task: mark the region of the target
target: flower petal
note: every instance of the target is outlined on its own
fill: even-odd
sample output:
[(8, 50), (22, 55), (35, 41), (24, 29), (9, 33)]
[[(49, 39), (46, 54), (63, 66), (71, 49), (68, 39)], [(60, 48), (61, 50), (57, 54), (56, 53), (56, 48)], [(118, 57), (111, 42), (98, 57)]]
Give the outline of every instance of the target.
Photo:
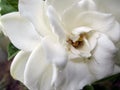
[(64, 70), (58, 72), (58, 76), (56, 82), (55, 81), (56, 90), (78, 90), (83, 89), (84, 86), (88, 84), (92, 84), (91, 83), (96, 80), (95, 79), (94, 77), (90, 72), (88, 68), (86, 63), (82, 62), (78, 63), (76, 63), (69, 61), (66, 66)]
[(24, 72), (27, 61), (30, 55), (30, 53), (28, 52), (20, 51), (15, 57), (11, 65), (10, 72), (13, 78), (22, 82), (23, 84), (24, 82)]
[(106, 12), (114, 15), (119, 22), (120, 22), (120, 12), (118, 8), (120, 7), (120, 0), (103, 0), (105, 1), (101, 0), (94, 0), (97, 5), (99, 10), (103, 12)]
[(30, 90), (51, 90), (51, 86), (52, 74), (53, 73), (52, 69), (52, 65), (46, 60), (43, 49), (41, 46), (41, 45), (39, 46), (32, 52), (28, 61), (26, 65), (24, 76), (25, 84)]
[(57, 34), (57, 36), (60, 36), (58, 38), (63, 41), (63, 39), (64, 41), (66, 37), (65, 36), (65, 32), (63, 31), (65, 31), (59, 20), (59, 18), (55, 10), (52, 6), (49, 6), (47, 10), (47, 14), (50, 21), (51, 27), (53, 31), (53, 32)]
[(36, 29), (40, 34), (41, 35), (43, 36), (51, 33), (51, 31), (49, 29), (49, 25), (46, 23), (48, 23), (46, 17), (44, 10), (45, 9), (44, 6), (44, 1), (42, 0), (19, 0), (19, 10), (22, 16), (26, 17), (29, 21), (30, 20), (35, 27)]
[(117, 50), (115, 46), (111, 40), (105, 35), (101, 34), (99, 39), (98, 40), (97, 45), (93, 53), (93, 57), (90, 58), (92, 58), (89, 64), (88, 65), (90, 69), (90, 70), (94, 75), (97, 79), (100, 79), (113, 74), (114, 68), (114, 59), (115, 53)]
[(111, 14), (107, 14), (103, 13), (90, 11), (91, 12), (85, 12), (80, 14), (76, 19), (74, 23), (75, 28), (76, 27), (85, 26), (91, 27), (93, 30), (98, 31), (99, 31), (108, 35), (110, 39), (114, 42), (117, 42), (120, 38), (120, 24), (115, 20)]
[(78, 27), (73, 30), (72, 33), (73, 34), (76, 36), (77, 35), (79, 35), (83, 33), (87, 33), (93, 30), (91, 29), (93, 28), (87, 27), (83, 27), (85, 26), (81, 27)]
[(70, 7), (65, 10), (64, 11), (61, 17), (63, 21), (62, 21), (67, 28), (69, 30), (73, 28), (71, 27), (74, 27), (73, 21), (74, 23), (75, 18), (77, 18), (80, 13), (88, 11), (96, 11), (96, 6), (94, 2), (92, 1), (94, 0), (78, 0), (80, 1), (76, 3), (71, 5)]
[(97, 41), (99, 37), (100, 36), (98, 32), (94, 32), (94, 30), (92, 33), (92, 31), (88, 33), (88, 41), (91, 48), (91, 51), (95, 49), (97, 45)]
[(59, 14), (64, 13), (62, 12), (73, 4), (78, 2), (80, 0), (46, 0), (46, 2), (48, 6), (51, 5), (54, 7)]
[(45, 37), (42, 41), (42, 45), (44, 49), (47, 60), (50, 60), (48, 61), (56, 65), (56, 67), (57, 65), (59, 69), (64, 68), (67, 62), (68, 57), (64, 47), (61, 45), (59, 44), (61, 43), (56, 42), (55, 39), (54, 39), (50, 37)]
[(29, 21), (22, 17), (21, 17), (19, 13), (15, 12), (13, 13), (7, 14), (2, 16), (1, 19), (2, 24), (4, 28), (4, 30), (3, 30), (7, 35), (13, 44), (18, 48), (26, 51), (30, 51), (33, 50), (36, 45), (38, 45), (40, 40), (41, 40), (39, 35), (38, 34), (35, 30), (33, 26)]

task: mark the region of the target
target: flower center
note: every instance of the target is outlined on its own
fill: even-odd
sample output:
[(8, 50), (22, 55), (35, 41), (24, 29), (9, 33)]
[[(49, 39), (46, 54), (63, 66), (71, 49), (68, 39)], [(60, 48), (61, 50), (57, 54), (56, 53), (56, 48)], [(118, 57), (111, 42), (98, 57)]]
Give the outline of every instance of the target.
[(84, 44), (84, 38), (85, 38), (87, 34), (85, 33), (81, 33), (83, 34), (80, 34), (78, 39), (75, 41), (73, 41), (73, 40), (69, 38), (67, 41), (67, 43), (71, 45), (75, 48), (77, 49), (83, 46)]
[(83, 28), (83, 26), (81, 30), (81, 28), (75, 29), (75, 30), (71, 32), (71, 34), (67, 40), (66, 39), (67, 44), (67, 48), (66, 48), (68, 51), (70, 60), (74, 60), (74, 61), (78, 60), (79, 61), (83, 60), (84, 61), (89, 60), (87, 59), (91, 57), (91, 52), (92, 48), (91, 43), (92, 39), (91, 41), (92, 35), (93, 34), (95, 33), (93, 32), (92, 31), (92, 30), (88, 28)]
[(68, 51), (69, 57), (70, 60), (74, 61), (78, 60), (79, 61), (83, 60), (82, 61), (90, 60), (91, 56), (92, 56), (92, 52), (95, 48), (97, 44), (97, 40), (100, 36), (101, 35), (97, 32), (96, 32), (90, 28), (88, 27), (81, 27), (74, 29), (71, 33), (66, 41), (66, 47), (67, 45), (66, 50)]

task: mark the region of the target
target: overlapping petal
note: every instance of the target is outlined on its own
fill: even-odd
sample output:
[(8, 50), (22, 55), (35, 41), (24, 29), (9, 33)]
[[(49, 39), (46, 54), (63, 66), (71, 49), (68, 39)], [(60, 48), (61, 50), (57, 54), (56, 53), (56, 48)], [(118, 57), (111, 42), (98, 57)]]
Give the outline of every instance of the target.
[(27, 62), (30, 55), (30, 53), (29, 52), (21, 51), (19, 52), (18, 53), (15, 57), (11, 65), (10, 71), (13, 78), (22, 82), (23, 84), (24, 82), (24, 72), (26, 65)]
[(64, 41), (66, 37), (65, 34), (66, 34), (63, 26), (61, 22), (60, 23), (60, 19), (55, 10), (52, 6), (49, 6), (47, 10), (47, 13), (51, 27), (52, 31), (56, 34), (58, 35), (56, 36), (60, 36), (57, 38), (61, 41)]
[(52, 86), (51, 88), (52, 73), (53, 74), (52, 64), (49, 63), (47, 59), (46, 61), (45, 54), (41, 45), (39, 45), (31, 54), (26, 65), (25, 71), (24, 74), (24, 78), (25, 82), (24, 82), (27, 87), (31, 90), (51, 90)]
[(114, 42), (115, 42), (119, 41), (120, 37), (120, 25), (114, 18), (111, 14), (106, 14), (98, 12), (94, 12), (94, 11), (92, 12), (86, 12), (82, 13), (76, 18), (74, 24), (73, 22), (74, 26), (75, 27), (86, 26), (92, 28), (94, 30), (107, 34), (110, 39)]
[(47, 6), (52, 5), (56, 10), (59, 14), (62, 14), (64, 10), (65, 10), (71, 6), (72, 5), (78, 2), (79, 1), (81, 0), (46, 0), (46, 2)]
[(22, 17), (20, 15), (18, 12), (14, 12), (14, 13), (7, 14), (1, 17), (1, 21), (4, 28), (3, 29), (5, 30), (2, 30), (6, 33), (4, 34), (7, 35), (11, 41), (17, 48), (27, 51), (32, 51), (34, 48), (35, 47), (38, 45), (41, 39), (38, 33), (36, 32), (34, 27), (29, 21)]
[(103, 0), (105, 1), (101, 0), (94, 0), (98, 8), (98, 10), (101, 10), (99, 11), (109, 13), (114, 15), (119, 22), (120, 22), (120, 9), (119, 11), (120, 0)]
[(86, 63), (82, 62), (78, 63), (75, 63), (71, 61), (69, 61), (66, 66), (64, 70), (59, 72), (58, 75), (55, 85), (57, 90), (79, 90), (83, 88), (86, 84), (89, 84), (95, 80), (94, 75), (91, 74)]
[(115, 46), (111, 40), (106, 36), (102, 34), (101, 34), (98, 40), (97, 45), (94, 51), (93, 52), (93, 56), (90, 58), (92, 59), (88, 65), (90, 69), (90, 70), (94, 75), (97, 79), (100, 79), (107, 76), (112, 75), (112, 74), (114, 70), (114, 59), (115, 53), (117, 50)]
[(64, 68), (66, 65), (68, 58), (66, 50), (65, 52), (65, 47), (63, 46), (53, 38), (49, 37), (45, 37), (42, 41), (42, 43), (45, 53), (45, 57), (46, 55), (47, 61), (48, 59), (50, 63), (51, 61), (51, 63), (56, 65), (56, 67), (57, 65), (59, 69)]
[(90, 33), (89, 31), (88, 37), (88, 41), (92, 52), (95, 48), (96, 48), (98, 39), (99, 39), (100, 35), (98, 32), (92, 31)]
[(63, 24), (64, 24), (67, 30), (73, 29), (71, 28), (74, 27), (74, 21), (78, 16), (80, 14), (83, 12), (88, 11), (96, 11), (97, 8), (94, 2), (92, 1), (94, 0), (79, 0), (79, 2), (75, 3), (68, 8), (64, 10), (64, 11), (61, 16)]
[(50, 31), (49, 27), (45, 13), (44, 8), (44, 1), (42, 0), (19, 0), (19, 10), (21, 15), (25, 17), (32, 22), (36, 29), (39, 33), (39, 34), (43, 36), (51, 33), (51, 29)]

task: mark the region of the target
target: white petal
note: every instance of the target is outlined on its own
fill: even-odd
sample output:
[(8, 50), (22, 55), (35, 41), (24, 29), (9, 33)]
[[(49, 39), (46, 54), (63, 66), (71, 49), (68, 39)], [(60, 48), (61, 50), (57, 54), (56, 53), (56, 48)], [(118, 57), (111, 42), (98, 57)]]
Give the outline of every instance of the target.
[[(69, 57), (71, 59), (75, 61), (76, 61), (76, 58), (89, 58), (91, 55), (90, 51), (91, 53), (90, 49), (91, 51), (91, 49), (89, 44), (87, 40), (84, 40), (84, 44), (81, 48), (77, 49), (71, 46), (71, 51)], [(80, 59), (79, 61), (81, 61)], [(77, 61), (78, 61), (78, 60), (77, 59)]]
[(63, 71), (59, 71), (57, 79), (55, 83), (56, 89), (57, 90), (78, 90), (83, 89), (84, 86), (93, 82), (94, 80), (95, 82), (95, 78), (94, 77), (90, 72), (88, 68), (86, 63), (82, 62), (78, 63), (76, 63), (69, 61), (66, 66), (64, 70)]
[(19, 0), (19, 10), (22, 16), (26, 17), (26, 18), (32, 22), (36, 29), (40, 34), (44, 36), (45, 35), (52, 33), (51, 32), (49, 29), (49, 25), (47, 25), (48, 22), (47, 21), (44, 9), (44, 1), (42, 0)]
[(25, 84), (30, 90), (51, 90), (51, 83), (53, 70), (52, 69), (52, 65), (46, 60), (43, 49), (41, 46), (41, 45), (39, 46), (34, 50), (30, 56), (30, 57), (26, 65), (24, 76)]
[(114, 59), (115, 53), (117, 50), (112, 41), (106, 36), (101, 34), (100, 38), (98, 40), (97, 45), (93, 53), (93, 57), (90, 58), (92, 58), (89, 64), (88, 64), (91, 71), (97, 79), (100, 79), (110, 75), (112, 75), (112, 74), (114, 70)]
[(56, 65), (56, 67), (57, 65), (59, 69), (64, 68), (67, 62), (68, 56), (67, 58), (67, 54), (64, 47), (61, 45), (59, 45), (61, 44), (55, 41), (53, 41), (55, 40), (50, 37), (45, 37), (42, 41), (42, 43), (45, 53), (47, 60), (50, 60), (48, 61)]
[(120, 38), (120, 26), (118, 22), (116, 21), (115, 20), (111, 14), (107, 14), (98, 12), (83, 12), (85, 13), (81, 13), (76, 19), (74, 23), (75, 28), (78, 27), (82, 26), (86, 26), (90, 27), (94, 30), (99, 31), (108, 35), (113, 42), (117, 42)]
[(70, 7), (65, 10), (64, 11), (61, 17), (62, 17), (63, 22), (67, 28), (69, 32), (70, 28), (71, 30), (73, 26), (74, 27), (73, 21), (74, 23), (75, 18), (77, 18), (80, 13), (88, 11), (96, 11), (96, 6), (94, 2), (92, 1), (94, 0), (78, 0), (80, 1), (69, 6)]
[(99, 33), (92, 31), (94, 32), (90, 32), (88, 33), (89, 37), (88, 35), (88, 41), (92, 52), (93, 49), (94, 50), (97, 44), (97, 41), (100, 35), (99, 34)]
[(62, 12), (73, 4), (78, 2), (80, 0), (46, 0), (46, 2), (48, 6), (51, 5), (56, 9), (59, 14), (63, 13)]
[(65, 31), (62, 25), (59, 20), (59, 16), (57, 14), (55, 10), (52, 6), (49, 6), (47, 10), (47, 14), (50, 21), (51, 27), (54, 33), (55, 33), (60, 37), (57, 37), (61, 40), (65, 40), (66, 36), (65, 38), (65, 32), (63, 31)]
[[(91, 51), (95, 49), (93, 48), (95, 48), (97, 44), (97, 40), (99, 37), (99, 33), (98, 33), (90, 28), (88, 27), (78, 27), (80, 28), (76, 28), (73, 32), (72, 30), (72, 34), (77, 35), (78, 35), (78, 39), (79, 38), (79, 34), (84, 33), (88, 34), (86, 36), (85, 38), (84, 36), (84, 45), (81, 47), (77, 49), (76, 49), (73, 47), (71, 47), (71, 51), (70, 56), (71, 59), (75, 59), (76, 60), (75, 58), (84, 58), (82, 57), (89, 58), (91, 55)], [(76, 40), (78, 40), (77, 38)]]
[(120, 9), (119, 11), (120, 5), (120, 0), (103, 0), (105, 1), (101, 0), (94, 0), (98, 7), (100, 11), (110, 13), (114, 15), (119, 22), (120, 22)]
[(79, 27), (75, 28), (72, 32), (72, 34), (77, 35), (79, 35), (83, 33), (87, 33), (91, 31), (93, 29), (89, 27), (86, 27), (82, 26), (84, 27)]
[(13, 13), (7, 14), (2, 16), (1, 20), (2, 22), (3, 28), (4, 26), (4, 31), (7, 35), (13, 44), (18, 48), (24, 50), (29, 51), (33, 50), (35, 46), (39, 44), (40, 38), (40, 37), (36, 31), (35, 30), (32, 24), (27, 20), (19, 15), (19, 13), (15, 12)]
[(24, 72), (26, 65), (27, 62), (30, 55), (30, 53), (28, 52), (21, 51), (19, 52), (18, 53), (15, 57), (11, 65), (10, 72), (13, 78), (22, 82), (23, 84), (24, 82)]

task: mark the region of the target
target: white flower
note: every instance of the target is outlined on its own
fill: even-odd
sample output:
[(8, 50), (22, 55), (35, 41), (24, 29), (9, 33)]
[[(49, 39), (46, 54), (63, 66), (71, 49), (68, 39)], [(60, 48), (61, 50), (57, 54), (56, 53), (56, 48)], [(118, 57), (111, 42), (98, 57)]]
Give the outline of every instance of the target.
[(93, 0), (49, 0), (45, 1), (39, 0), (19, 0), (19, 10), (20, 14), (17, 12), (12, 13), (2, 16), (1, 20), (4, 27), (3, 32), (9, 37), (11, 41), (15, 46), (21, 50), (15, 57), (11, 66), (11, 75), (16, 79), (22, 82), (31, 90), (77, 90), (82, 89), (85, 85), (90, 84), (95, 81), (113, 74), (117, 72), (114, 68), (118, 68), (114, 62), (114, 56), (117, 51), (116, 45), (120, 38), (120, 25), (116, 20), (111, 13), (107, 13), (99, 11), (96, 5)]

